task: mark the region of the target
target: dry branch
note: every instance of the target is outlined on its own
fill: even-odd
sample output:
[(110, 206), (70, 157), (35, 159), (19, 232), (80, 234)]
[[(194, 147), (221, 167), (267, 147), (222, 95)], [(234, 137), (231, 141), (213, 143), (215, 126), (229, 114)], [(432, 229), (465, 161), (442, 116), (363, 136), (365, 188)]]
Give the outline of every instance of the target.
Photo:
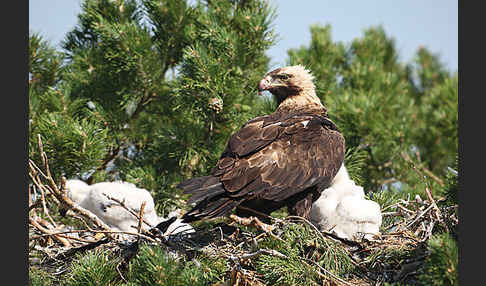
[(55, 234), (49, 229), (43, 226), (35, 219), (31, 217), (29, 217), (29, 221), (31, 225), (32, 225), (37, 229), (43, 233), (47, 234), (47, 235), (52, 237), (57, 240), (61, 243), (66, 247), (70, 247), (72, 245), (71, 244), (67, 239)]
[(145, 206), (146, 206), (146, 202), (144, 202), (146, 201), (142, 202), (140, 209), (139, 219), (138, 228), (137, 226), (137, 231), (138, 233), (142, 233), (143, 218)]
[[(152, 229), (153, 226), (149, 224), (146, 220), (144, 220), (142, 215), (137, 213), (131, 209), (127, 207), (124, 201), (119, 200), (104, 193), (103, 194), (104, 196), (113, 201), (117, 203), (123, 208), (128, 211), (128, 212), (134, 216), (140, 221), (140, 220)], [(146, 203), (144, 200), (142, 203), (141, 210), (142, 212), (142, 206), (145, 207)]]
[(413, 168), (419, 168), (431, 178), (435, 181), (441, 186), (445, 185), (444, 184), (442, 180), (431, 171), (426, 168), (427, 167), (421, 166), (417, 167), (416, 165), (407, 153), (403, 152), (402, 151), (401, 155), (404, 160), (410, 163), (415, 167)]
[(233, 214), (229, 216), (233, 221), (239, 224), (246, 226), (252, 226), (267, 233), (271, 233), (274, 228), (274, 226), (266, 224), (262, 222), (256, 217), (242, 218)]

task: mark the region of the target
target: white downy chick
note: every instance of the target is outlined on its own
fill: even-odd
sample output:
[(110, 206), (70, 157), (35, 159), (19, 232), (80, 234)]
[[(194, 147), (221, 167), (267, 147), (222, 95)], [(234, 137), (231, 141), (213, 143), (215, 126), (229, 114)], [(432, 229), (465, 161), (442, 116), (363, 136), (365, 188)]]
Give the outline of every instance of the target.
[(144, 189), (138, 188), (133, 184), (119, 181), (113, 182), (105, 182), (89, 185), (79, 180), (68, 180), (66, 183), (67, 195), (75, 203), (88, 210), (94, 214), (114, 230), (132, 232), (136, 231), (139, 219), (122, 207), (116, 202), (108, 198), (107, 196), (118, 200), (124, 202), (125, 206), (138, 214), (141, 208), (142, 202), (146, 202), (143, 219), (150, 224), (150, 228), (156, 225), (159, 219), (156, 213), (153, 199), (150, 193)]
[(156, 212), (153, 198), (147, 190), (137, 187), (133, 184), (119, 181), (113, 182), (105, 182), (89, 185), (80, 180), (67, 180), (66, 185), (67, 193), (69, 198), (82, 207), (90, 211), (94, 214), (110, 227), (117, 231), (135, 232), (138, 225), (138, 218), (119, 205), (118, 203), (108, 198), (109, 197), (114, 198), (122, 202), (135, 213), (139, 214), (142, 202), (146, 202), (143, 219), (151, 226), (143, 225), (147, 228), (153, 228), (161, 222), (165, 221), (174, 216), (178, 218), (172, 223), (171, 223), (165, 233), (167, 235), (181, 233), (190, 233), (195, 232), (191, 225), (184, 223), (179, 218), (182, 210), (176, 210), (170, 213), (167, 218), (159, 217)]
[(333, 232), (339, 237), (349, 239), (357, 239), (362, 235), (366, 238), (370, 239), (373, 235), (378, 234), (382, 222), (382, 218), (380, 208), (376, 202), (365, 199), (363, 188), (357, 185), (351, 180), (347, 171), (343, 164), (332, 182), (330, 187), (323, 191), (320, 198), (314, 202), (310, 214), (310, 220), (322, 231)]

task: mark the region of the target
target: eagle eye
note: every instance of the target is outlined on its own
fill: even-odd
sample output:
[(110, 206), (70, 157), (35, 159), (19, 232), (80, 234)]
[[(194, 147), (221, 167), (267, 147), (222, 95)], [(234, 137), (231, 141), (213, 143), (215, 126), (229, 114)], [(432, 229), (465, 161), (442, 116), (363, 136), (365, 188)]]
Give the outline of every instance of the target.
[(283, 80), (286, 80), (290, 78), (291, 77), (287, 74), (279, 74), (278, 77), (279, 78)]

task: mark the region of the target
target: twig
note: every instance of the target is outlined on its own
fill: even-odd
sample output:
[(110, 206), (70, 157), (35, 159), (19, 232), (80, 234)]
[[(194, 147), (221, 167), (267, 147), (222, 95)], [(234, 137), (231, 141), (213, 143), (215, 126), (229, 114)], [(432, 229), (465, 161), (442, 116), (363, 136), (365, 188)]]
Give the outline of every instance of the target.
[(151, 241), (152, 242), (156, 242), (156, 240), (146, 235), (140, 233), (125, 231), (116, 231), (112, 230), (108, 231), (104, 230), (90, 230), (95, 233), (112, 234), (125, 234), (138, 236)]
[(101, 245), (109, 242), (111, 240), (104, 238), (106, 239), (102, 239), (92, 242), (90, 242), (82, 246), (69, 249), (66, 251), (61, 253), (55, 257), (53, 258), (59, 261), (62, 261), (67, 258), (72, 256), (77, 253), (82, 252), (84, 252), (95, 248)]
[(394, 216), (399, 214), (399, 212), (395, 212), (397, 211), (393, 212), (382, 212), (382, 216)]
[(441, 212), (436, 203), (436, 202), (433, 197), (427, 184), (426, 189), (426, 191), (428, 199), (431, 201), (431, 204), (434, 208), (437, 220), (442, 224), (444, 225), (447, 230), (448, 230), (448, 227), (443, 223), (442, 218)]
[(410, 227), (416, 222), (431, 209), (435, 206), (432, 203), (428, 208), (419, 214), (413, 221), (408, 224), (407, 224), (406, 228), (409, 228)]
[(312, 223), (306, 219), (302, 217), (298, 216), (287, 216), (286, 219), (287, 220), (295, 219), (300, 220), (304, 222), (312, 228), (323, 240), (325, 239), (322, 232)]
[(395, 205), (397, 206), (395, 207), (397, 207), (402, 210), (403, 210), (408, 213), (411, 214), (412, 214), (416, 213), (406, 208), (399, 203)]
[(75, 237), (64, 235), (60, 235), (58, 236), (63, 237), (67, 239), (72, 240), (78, 241), (80, 242), (91, 243), (97, 240), (91, 240)]
[(30, 212), (32, 204), (32, 192), (31, 190), (33, 187), (34, 186), (29, 184), (28, 189), (28, 198), (29, 212)]
[(241, 242), (236, 246), (237, 248), (242, 246), (244, 244), (250, 241), (251, 240), (253, 241), (254, 240), (258, 242), (258, 240), (266, 235), (266, 233), (264, 232), (260, 234), (255, 237), (251, 236), (252, 237), (247, 238), (243, 241)]
[[(437, 205), (435, 200), (432, 195), (430, 189), (428, 182), (425, 180), (425, 176), (420, 172), (408, 155), (404, 152), (402, 152), (402, 157), (407, 161), (411, 163), (414, 170), (421, 177), (424, 182), (426, 186), (425, 190), (428, 198), (431, 202), (431, 203), (434, 207), (437, 220), (448, 230), (448, 228), (442, 220), (441, 216), (441, 212)], [(422, 170), (428, 174), (431, 178), (435, 180), (442, 186), (443, 186), (443, 182), (434, 175), (424, 167), (422, 167)]]
[(142, 231), (143, 220), (144, 210), (146, 203), (146, 201), (143, 201), (140, 208), (139, 220), (137, 229), (138, 233), (141, 233)]
[(28, 210), (30, 215), (30, 211), (35, 208), (39, 207), (40, 204), (41, 206), (41, 201), (39, 200), (35, 201), (34, 203), (30, 204)]
[(121, 272), (119, 268), (121, 264), (123, 261), (122, 261), (118, 263), (116, 267), (116, 269), (118, 273), (122, 279), (125, 283), (129, 283), (128, 282), (124, 277)]
[[(336, 280), (344, 284), (345, 285), (354, 286), (354, 284), (349, 283), (343, 280), (331, 272), (324, 268), (314, 261), (310, 259), (304, 258), (303, 259), (305, 260), (312, 263), (312, 264), (316, 265), (319, 269), (323, 271), (330, 276)], [(322, 277), (326, 279), (328, 279), (328, 277), (323, 274), (319, 271), (316, 272)], [(311, 267), (309, 264), (304, 261), (301, 261), (305, 264), (310, 267)]]
[(387, 209), (392, 208), (397, 206), (398, 203), (399, 205), (398, 201), (397, 203), (394, 203), (385, 207), (383, 207), (381, 211), (383, 212)]
[(258, 256), (262, 254), (265, 254), (277, 257), (284, 259), (288, 259), (289, 258), (285, 255), (275, 250), (271, 249), (260, 249), (252, 253), (243, 254), (242, 256), (238, 257), (240, 260), (241, 261), (247, 260)]
[[(29, 236), (29, 240), (35, 240), (43, 237), (52, 236), (56, 236), (63, 237), (70, 240), (75, 240), (77, 241), (91, 243), (96, 241), (90, 240), (89, 240), (77, 237), (70, 236), (63, 234), (65, 232), (52, 232), (54, 233), (50, 234), (45, 233), (37, 235)], [(69, 230), (68, 232), (65, 233), (69, 233)]]
[(36, 228), (43, 233), (47, 234), (50, 236), (51, 236), (60, 242), (66, 247), (70, 247), (71, 245), (67, 239), (60, 237), (56, 235), (50, 230), (40, 225), (36, 220), (31, 217), (29, 217), (29, 221), (31, 225), (32, 225)]
[(54, 221), (50, 215), (48, 211), (45, 199), (45, 193), (43, 189), (44, 188), (40, 188), (39, 190), (41, 194), (41, 201), (44, 214), (45, 214), (51, 223), (54, 227), (57, 227), (56, 223)]
[[(133, 235), (147, 239), (153, 242), (157, 242), (156, 241), (150, 237), (143, 234), (133, 232), (119, 231), (113, 231), (115, 230), (109, 231), (105, 231), (95, 230), (89, 229), (91, 230), (77, 230), (63, 231), (47, 233), (42, 234), (30, 237), (30, 239), (36, 239), (41, 237), (57, 235), (62, 235), (72, 233), (90, 232), (97, 233), (104, 233), (123, 234)], [(68, 237), (71, 238), (73, 237)]]
[[(154, 227), (150, 224), (138, 214), (134, 211), (127, 207), (124, 202), (124, 201), (119, 200), (104, 193), (102, 194), (110, 200), (113, 200), (126, 210), (133, 215), (138, 219), (143, 221), (143, 223), (144, 223), (151, 228)], [(146, 202), (144, 200), (141, 204), (145, 206)]]
[[(443, 181), (434, 174), (424, 166), (419, 166), (421, 170), (425, 173), (431, 178), (435, 181), (441, 186), (445, 185), (444, 184)], [(416, 168), (416, 166), (415, 164), (408, 154), (404, 152), (402, 152), (401, 155), (403, 159), (410, 163)]]

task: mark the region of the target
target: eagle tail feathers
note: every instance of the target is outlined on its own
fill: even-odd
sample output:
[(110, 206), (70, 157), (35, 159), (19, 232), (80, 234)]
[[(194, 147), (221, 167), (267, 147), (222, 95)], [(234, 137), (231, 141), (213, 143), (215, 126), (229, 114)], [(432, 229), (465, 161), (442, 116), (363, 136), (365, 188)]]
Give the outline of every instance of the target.
[(182, 182), (177, 185), (177, 188), (184, 189), (184, 193), (186, 193), (186, 190), (190, 190), (194, 189), (194, 187), (198, 186), (202, 186), (204, 182), (213, 177), (214, 176), (204, 176), (200, 177), (197, 177), (188, 179)]
[(182, 216), (182, 222), (187, 223), (193, 222), (205, 218), (214, 218), (224, 216), (241, 203), (241, 200), (234, 200), (228, 197), (223, 197), (213, 200), (204, 200), (199, 203), (191, 210)]
[(219, 180), (219, 177), (209, 176), (192, 178), (182, 182), (176, 187), (183, 189), (183, 194), (190, 194), (191, 196), (188, 200), (188, 204), (197, 204), (189, 211), (183, 215), (182, 219), (184, 223), (196, 221), (205, 218), (213, 218), (223, 216), (231, 211), (235, 207), (240, 204), (241, 200), (232, 199), (234, 198), (218, 196), (226, 192), (223, 185)]
[(225, 192), (225, 190), (221, 182), (219, 182), (219, 178), (211, 176), (206, 176), (204, 177), (200, 177), (189, 179), (179, 184), (177, 187), (183, 189), (183, 194), (190, 194), (191, 196), (188, 200), (188, 204), (198, 203), (206, 199), (210, 199), (216, 196)]

